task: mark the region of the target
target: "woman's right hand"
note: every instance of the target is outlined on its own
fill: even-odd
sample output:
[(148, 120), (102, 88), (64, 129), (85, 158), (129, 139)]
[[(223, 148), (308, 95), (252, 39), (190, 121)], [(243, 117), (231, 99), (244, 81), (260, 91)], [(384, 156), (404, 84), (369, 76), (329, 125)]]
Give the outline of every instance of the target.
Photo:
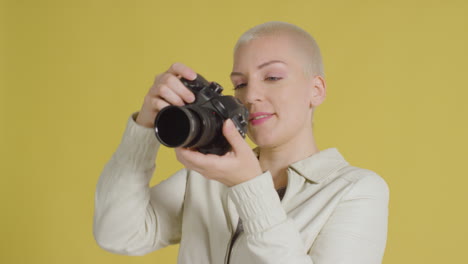
[(181, 63), (174, 63), (167, 71), (156, 76), (155, 80), (144, 99), (143, 104), (136, 119), (136, 123), (145, 127), (152, 128), (154, 127), (154, 121), (157, 114), (161, 109), (167, 106), (172, 105), (182, 106), (186, 103), (191, 103), (195, 100), (195, 96), (188, 88), (184, 86), (180, 80), (181, 77), (190, 80), (195, 80), (197, 73), (187, 66)]

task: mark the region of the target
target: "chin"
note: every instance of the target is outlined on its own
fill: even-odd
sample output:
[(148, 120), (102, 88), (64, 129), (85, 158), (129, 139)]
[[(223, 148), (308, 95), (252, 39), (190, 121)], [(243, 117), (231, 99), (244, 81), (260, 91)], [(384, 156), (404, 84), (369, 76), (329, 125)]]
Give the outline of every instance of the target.
[(253, 133), (248, 133), (248, 137), (260, 148), (266, 148), (273, 147), (278, 144), (275, 144), (275, 142), (274, 137), (271, 135), (256, 135)]

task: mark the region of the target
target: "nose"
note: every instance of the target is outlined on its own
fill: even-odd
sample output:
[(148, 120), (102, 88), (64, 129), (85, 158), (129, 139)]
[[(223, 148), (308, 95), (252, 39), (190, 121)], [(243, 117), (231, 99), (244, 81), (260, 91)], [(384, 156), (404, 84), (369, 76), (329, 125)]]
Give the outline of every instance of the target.
[(245, 104), (254, 104), (254, 103), (262, 101), (264, 99), (265, 93), (264, 89), (258, 84), (250, 82), (248, 86), (246, 87), (245, 88), (243, 99)]

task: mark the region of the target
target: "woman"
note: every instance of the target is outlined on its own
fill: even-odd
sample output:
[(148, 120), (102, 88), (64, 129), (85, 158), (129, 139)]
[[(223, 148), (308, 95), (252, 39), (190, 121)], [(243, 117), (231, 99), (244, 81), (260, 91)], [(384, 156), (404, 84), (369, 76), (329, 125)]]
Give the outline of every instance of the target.
[(142, 108), (130, 118), (121, 143), (102, 173), (97, 187), (94, 232), (98, 244), (106, 250), (122, 254), (141, 255), (172, 244), (180, 243), (178, 263), (381, 263), (385, 247), (387, 229), (388, 189), (384, 180), (372, 171), (350, 166), (335, 148), (318, 151), (313, 134), (312, 119), (315, 108), (325, 100), (326, 90), (319, 48), (311, 36), (296, 26), (281, 22), (270, 22), (252, 28), (241, 37), (235, 47), (232, 79), (236, 95), (250, 111), (248, 135), (258, 146), (253, 152), (228, 119), (223, 126), (223, 133), (233, 147), (232, 151), (223, 156), (207, 155), (188, 149), (176, 148), (177, 159), (186, 167), (152, 188), (148, 186), (154, 170), (154, 162), (159, 145), (153, 134), (153, 121), (158, 111), (169, 105), (182, 105), (193, 102), (194, 96), (178, 79), (182, 77), (193, 80), (197, 75), (191, 68), (179, 63), (172, 65), (168, 71), (158, 76), (145, 98)]

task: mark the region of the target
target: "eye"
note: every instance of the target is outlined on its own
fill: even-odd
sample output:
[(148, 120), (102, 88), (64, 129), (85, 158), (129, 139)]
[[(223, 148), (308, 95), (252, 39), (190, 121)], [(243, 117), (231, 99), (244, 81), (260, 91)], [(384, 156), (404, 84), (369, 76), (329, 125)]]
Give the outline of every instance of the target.
[(240, 89), (245, 87), (247, 84), (245, 83), (240, 83), (242, 84), (235, 85), (234, 90)]
[(279, 77), (269, 76), (270, 77), (266, 77), (265, 80), (266, 81), (278, 81), (282, 79), (283, 78)]

